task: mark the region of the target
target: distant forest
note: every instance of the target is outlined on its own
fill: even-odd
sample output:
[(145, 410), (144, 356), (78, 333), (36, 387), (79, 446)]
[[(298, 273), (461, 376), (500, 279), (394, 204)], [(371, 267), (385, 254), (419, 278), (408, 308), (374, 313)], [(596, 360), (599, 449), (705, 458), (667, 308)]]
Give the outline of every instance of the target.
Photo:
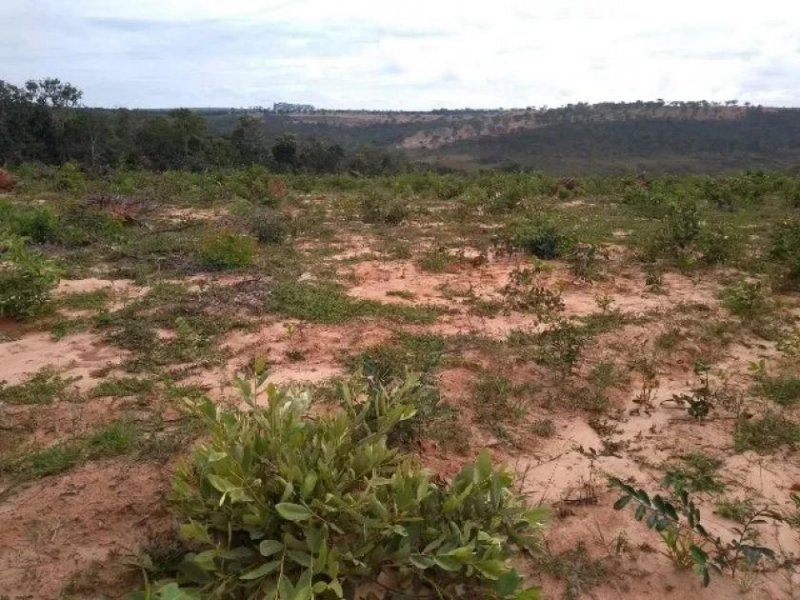
[(609, 171), (629, 169), (646, 165), (661, 171), (709, 171), (746, 168), (764, 168), (796, 171), (800, 166), (800, 109), (767, 110), (749, 107), (740, 118), (715, 120), (656, 118), (638, 118), (612, 121), (575, 123), (561, 122), (535, 129), (480, 138), (449, 145), (444, 154), (465, 154), (473, 157), (477, 163), (487, 166), (511, 168), (538, 168), (544, 170), (564, 170), (569, 164), (581, 164), (589, 170)]
[(80, 89), (52, 78), (15, 85), (0, 80), (0, 166), (31, 162), (59, 164), (73, 160), (86, 170), (98, 171), (119, 167), (161, 170), (173, 169), (204, 170), (258, 164), (278, 172), (386, 174), (418, 169), (455, 170), (497, 169), (542, 171), (557, 174), (568, 174), (641, 171), (662, 172), (718, 172), (752, 168), (794, 171), (800, 170), (800, 109), (779, 109), (704, 102), (649, 102), (588, 104), (582, 103), (554, 109), (474, 110), (438, 110), (425, 113), (398, 113), (370, 111), (316, 111), (312, 114), (296, 115), (253, 109), (205, 109), (143, 110), (82, 108)]
[(0, 164), (17, 164), (31, 161), (49, 164), (61, 164), (73, 160), (89, 171), (122, 167), (158, 170), (177, 169), (200, 170), (260, 164), (277, 171), (301, 171), (319, 173), (353, 172), (367, 174), (389, 173), (404, 169), (405, 164), (400, 153), (381, 148), (357, 147), (346, 151), (337, 141), (287, 133), (276, 138), (268, 136), (262, 120), (242, 115), (225, 133), (210, 129), (208, 119), (198, 112), (184, 108), (167, 111), (107, 110), (80, 107), (82, 91), (57, 79), (28, 81), (22, 88), (0, 80)]

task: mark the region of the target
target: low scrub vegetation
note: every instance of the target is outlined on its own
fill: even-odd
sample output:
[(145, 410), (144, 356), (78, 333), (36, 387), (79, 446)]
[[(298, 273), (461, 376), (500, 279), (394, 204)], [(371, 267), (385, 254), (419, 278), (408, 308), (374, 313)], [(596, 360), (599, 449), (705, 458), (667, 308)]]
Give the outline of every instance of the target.
[(149, 582), (146, 598), (209, 597), (351, 598), (362, 585), (389, 580), (392, 592), (414, 597), (433, 593), (440, 597), (535, 598), (537, 589), (523, 587), (522, 578), (508, 560), (517, 549), (535, 549), (544, 513), (530, 508), (512, 492), (510, 474), (495, 468), (486, 452), (448, 484), (437, 484), (414, 462), (386, 444), (393, 427), (414, 416), (414, 408), (397, 397), (397, 387), (372, 391), (362, 403), (345, 391), (345, 409), (336, 414), (309, 419), (304, 417), (311, 398), (308, 393), (265, 387), (265, 405), (257, 400), (266, 376), (256, 368), (255, 379), (238, 381), (250, 410), (227, 412), (204, 399), (193, 407), (208, 429), (208, 441), (195, 448), (193, 458), (181, 467), (175, 477), (174, 505), (184, 523), (180, 533), (190, 548), (168, 580)]

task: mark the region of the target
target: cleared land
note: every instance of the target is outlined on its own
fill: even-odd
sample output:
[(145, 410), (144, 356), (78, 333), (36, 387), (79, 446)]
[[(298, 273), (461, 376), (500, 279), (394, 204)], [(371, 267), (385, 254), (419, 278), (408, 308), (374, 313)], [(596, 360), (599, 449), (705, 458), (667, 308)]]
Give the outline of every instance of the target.
[[(168, 501), (171, 475), (204, 431), (185, 409), (184, 399), (206, 395), (222, 406), (241, 403), (231, 379), (258, 356), (267, 359), (274, 384), (307, 386), (313, 393), (312, 411), (335, 410), (335, 381), (359, 375), (389, 383), (413, 370), (429, 383), (438, 398), (405, 448), (445, 481), (484, 448), (516, 474), (516, 483), (531, 503), (553, 507), (540, 552), (520, 562), (520, 570), (553, 598), (796, 598), (800, 593), (800, 487), (800, 367), (800, 221), (800, 181), (780, 175), (750, 174), (726, 178), (560, 179), (523, 175), (352, 177), (274, 176), (256, 169), (211, 174), (118, 172), (96, 180), (64, 167), (54, 171), (21, 170), (18, 187), (0, 199), (3, 228), (60, 268), (60, 283), (43, 309), (24, 319), (0, 319), (0, 480), (0, 598), (115, 598), (142, 587), (142, 556), (166, 560), (174, 551), (177, 523)], [(781, 514), (751, 528), (759, 543), (776, 553), (703, 586), (696, 574), (667, 557), (660, 536), (634, 520), (632, 509), (614, 510), (620, 491), (608, 487), (609, 475), (667, 497), (679, 487), (689, 491), (701, 510), (706, 528), (727, 540), (762, 506)]]

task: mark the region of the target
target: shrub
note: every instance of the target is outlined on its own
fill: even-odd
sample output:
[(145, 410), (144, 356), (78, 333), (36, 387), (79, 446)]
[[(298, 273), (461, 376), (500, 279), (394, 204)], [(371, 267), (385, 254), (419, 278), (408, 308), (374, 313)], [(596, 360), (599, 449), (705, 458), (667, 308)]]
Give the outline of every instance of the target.
[(794, 376), (784, 376), (772, 377), (764, 375), (760, 381), (760, 388), (763, 394), (778, 404), (787, 407), (793, 406), (800, 402), (800, 377)]
[(436, 482), (427, 471), (389, 447), (385, 439), (396, 425), (414, 414), (410, 406), (397, 401), (394, 390), (374, 390), (360, 401), (343, 389), (344, 410), (307, 419), (303, 417), (311, 399), (308, 393), (266, 386), (266, 404), (257, 401), (266, 376), (257, 369), (255, 381), (237, 381), (250, 409), (225, 412), (208, 399), (196, 402), (195, 411), (208, 426), (207, 441), (196, 448), (192, 459), (176, 471), (173, 501), (183, 523), (181, 534), (194, 551), (186, 554), (172, 581), (162, 581), (144, 593), (150, 598), (175, 598), (180, 591), (188, 598), (351, 598), (359, 584), (374, 583), (382, 574), (390, 577), (399, 594), (415, 598), (435, 592), (440, 597), (535, 598), (535, 589), (521, 590), (521, 578), (507, 560), (517, 548), (533, 549), (544, 516), (542, 510), (531, 510), (511, 491), (512, 476), (493, 467), (488, 453), (483, 453), (448, 485)]
[(573, 241), (571, 237), (561, 231), (554, 223), (529, 221), (517, 224), (510, 230), (509, 241), (512, 246), (544, 260), (559, 258), (569, 252), (573, 246)]
[(770, 410), (765, 413), (761, 418), (756, 419), (744, 420), (737, 425), (734, 443), (736, 451), (754, 450), (760, 453), (764, 453), (776, 450), (785, 445), (792, 447), (800, 443), (800, 426), (782, 415)]
[(540, 271), (536, 269), (517, 269), (510, 273), (509, 283), (502, 290), (507, 304), (513, 309), (533, 312), (542, 321), (552, 320), (557, 314), (564, 310), (564, 303), (559, 291), (549, 289), (539, 282), (537, 278)]
[(697, 249), (700, 254), (700, 260), (705, 263), (711, 265), (726, 264), (739, 253), (738, 240), (726, 229), (717, 223), (712, 225), (703, 225), (696, 240), (696, 245)]
[(602, 277), (603, 265), (609, 258), (608, 252), (604, 249), (592, 244), (588, 244), (578, 243), (567, 257), (572, 274), (576, 277), (585, 280), (594, 280)]
[(40, 311), (49, 300), (52, 291), (59, 281), (59, 271), (52, 263), (27, 248), (19, 238), (8, 236), (0, 240), (0, 301), (0, 316), (21, 319), (33, 316)]
[(362, 220), (366, 223), (395, 225), (399, 224), (408, 217), (409, 211), (406, 202), (401, 198), (394, 197), (386, 193), (375, 190), (369, 190), (362, 197), (360, 203), (360, 212)]
[(62, 191), (74, 192), (82, 190), (86, 184), (86, 177), (80, 168), (77, 162), (73, 161), (69, 161), (61, 165), (57, 170), (55, 176), (55, 189)]
[(696, 241), (700, 234), (701, 226), (698, 208), (694, 202), (686, 200), (680, 200), (670, 205), (659, 236), (659, 243), (664, 244), (667, 250), (675, 255), (681, 255)]
[(770, 257), (778, 263), (783, 275), (791, 284), (796, 285), (800, 284), (800, 220), (787, 220), (777, 225), (771, 237), (768, 253)]
[(753, 319), (760, 319), (767, 315), (773, 309), (773, 303), (770, 297), (768, 288), (760, 281), (751, 281), (743, 280), (732, 286), (726, 288), (722, 293), (722, 305), (734, 314), (742, 318)]
[(245, 267), (251, 265), (254, 261), (257, 249), (255, 240), (249, 237), (232, 232), (225, 231), (209, 235), (202, 241), (199, 252), (202, 262), (208, 267), (215, 269), (233, 269)]
[(35, 206), (18, 211), (15, 219), (14, 226), (15, 233), (30, 240), (35, 243), (43, 243), (57, 241), (59, 234), (59, 219), (53, 209), (47, 206)]
[(281, 244), (286, 241), (289, 234), (289, 225), (285, 216), (278, 211), (267, 208), (256, 208), (247, 215), (247, 223), (251, 232), (259, 242), (266, 244)]

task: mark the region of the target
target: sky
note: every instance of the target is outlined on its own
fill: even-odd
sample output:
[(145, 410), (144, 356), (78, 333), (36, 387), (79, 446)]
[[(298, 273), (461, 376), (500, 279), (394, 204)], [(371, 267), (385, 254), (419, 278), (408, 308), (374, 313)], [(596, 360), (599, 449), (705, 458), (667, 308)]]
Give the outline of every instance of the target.
[(19, 85), (28, 79), (56, 76), (83, 89), (85, 106), (156, 107), (267, 106), (280, 101), (307, 103), (324, 108), (409, 110), (551, 106), (580, 102), (653, 100), (741, 100), (763, 105), (800, 106), (800, 2), (788, 0), (674, 0), (654, 2), (650, 0), (399, 0), (197, 0), (0, 0), (0, 78)]

